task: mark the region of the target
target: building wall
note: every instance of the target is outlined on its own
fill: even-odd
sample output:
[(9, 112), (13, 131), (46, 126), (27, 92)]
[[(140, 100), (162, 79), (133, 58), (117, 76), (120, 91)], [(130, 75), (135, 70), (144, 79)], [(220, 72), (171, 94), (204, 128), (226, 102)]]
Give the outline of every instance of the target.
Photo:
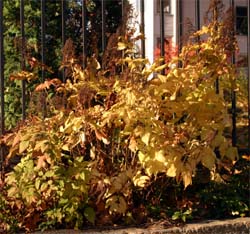
[[(154, 52), (157, 46), (157, 41), (160, 37), (160, 14), (157, 10), (157, 0), (144, 0), (145, 8), (144, 16), (145, 18), (145, 35), (146, 39), (145, 43), (146, 47), (146, 56), (152, 63), (154, 60)], [(183, 37), (187, 34), (189, 30), (188, 24), (192, 24), (194, 31), (198, 29), (197, 19), (196, 0), (182, 0), (182, 13), (181, 11), (182, 19), (182, 33)], [(178, 44), (180, 38), (178, 38), (179, 22), (177, 18), (177, 0), (170, 0), (171, 4), (171, 10), (169, 13), (165, 13), (165, 37), (172, 39), (173, 44)], [(205, 24), (204, 17), (208, 9), (210, 4), (210, 0), (199, 0), (200, 8), (200, 27)], [(241, 35), (237, 35), (237, 37), (239, 48), (239, 55), (247, 56), (247, 36)], [(140, 0), (129, 0), (133, 5), (135, 10), (138, 16), (137, 20), (140, 24)], [(247, 6), (249, 0), (234, 0), (235, 7), (240, 6)], [(224, 8), (226, 10), (230, 8), (232, 0), (223, 0)]]

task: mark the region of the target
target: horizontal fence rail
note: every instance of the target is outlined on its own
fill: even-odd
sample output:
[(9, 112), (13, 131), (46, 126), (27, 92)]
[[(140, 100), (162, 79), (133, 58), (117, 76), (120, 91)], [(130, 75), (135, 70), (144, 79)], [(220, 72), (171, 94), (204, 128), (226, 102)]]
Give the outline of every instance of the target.
[[(5, 55), (3, 43), (4, 43), (4, 30), (5, 26), (3, 10), (5, 0), (0, 0), (0, 90), (1, 94), (0, 103), (0, 137), (5, 133), (5, 111), (4, 107), (5, 87), (4, 67), (5, 65)], [(46, 49), (46, 45), (48, 25), (46, 11), (46, 4), (54, 1), (39, 0), (41, 13), (40, 20), (40, 49), (41, 63), (46, 64), (47, 60)], [(86, 0), (76, 1), (81, 7), (81, 25), (82, 67), (86, 68), (86, 59), (88, 55), (87, 46), (88, 41), (87, 34), (88, 21), (87, 17)], [(26, 69), (25, 58), (27, 56), (26, 51), (26, 41), (27, 37), (25, 25), (25, 17), (24, 13), (25, 5), (25, 0), (20, 0), (20, 23), (21, 45), (21, 62), (20, 66), (22, 71)], [(107, 17), (106, 0), (99, 0), (101, 8), (101, 51), (104, 52), (107, 44)], [(61, 24), (59, 28), (55, 28), (54, 30), (61, 30), (61, 38), (62, 48), (65, 43), (67, 38), (66, 37), (67, 30), (66, 25), (67, 20), (69, 20), (66, 14), (67, 11), (66, 6), (66, 0), (59, 0), (54, 3), (60, 3), (61, 9)], [(249, 0), (248, 2), (248, 63), (248, 141), (247, 149), (242, 149), (242, 151), (250, 153), (250, 99), (249, 95), (250, 91), (250, 84), (249, 80), (250, 72), (250, 60), (249, 56), (250, 52), (249, 46), (250, 42), (249, 29)], [(232, 94), (231, 112), (232, 116), (232, 144), (237, 147), (237, 111), (236, 94), (234, 91)], [(177, 16), (177, 36), (179, 44), (179, 51), (182, 44), (181, 38), (183, 35), (183, 0), (176, 0), (176, 4), (177, 8), (176, 12)], [(165, 23), (164, 0), (159, 0), (160, 6), (160, 55), (164, 58)], [(22, 93), (21, 97), (22, 107), (22, 119), (24, 120), (27, 116), (26, 111), (27, 107), (26, 88), (26, 82), (22, 80)], [(140, 0), (140, 19), (141, 23), (140, 27), (140, 31), (143, 35), (147, 25), (145, 25), (145, 5), (147, 1), (143, 0)], [(195, 20), (196, 28), (200, 29), (201, 25), (200, 21), (201, 17), (200, 13), (202, 0), (195, 0)], [(145, 37), (141, 41), (141, 51), (142, 57), (145, 57), (146, 46), (145, 43)], [(120, 16), (123, 17), (125, 9), (125, 0), (121, 0), (121, 9)], [(46, 76), (46, 71), (42, 66), (41, 75), (42, 81), (44, 81)], [(62, 80), (65, 81), (66, 77), (64, 70), (62, 70)], [(215, 91), (218, 92), (219, 86), (218, 82), (215, 86)], [(1, 163), (3, 160), (3, 150), (1, 147)], [(231, 0), (232, 9), (234, 9), (235, 1)], [(46, 110), (44, 109), (44, 116), (46, 115)], [(44, 108), (46, 105), (43, 103)]]

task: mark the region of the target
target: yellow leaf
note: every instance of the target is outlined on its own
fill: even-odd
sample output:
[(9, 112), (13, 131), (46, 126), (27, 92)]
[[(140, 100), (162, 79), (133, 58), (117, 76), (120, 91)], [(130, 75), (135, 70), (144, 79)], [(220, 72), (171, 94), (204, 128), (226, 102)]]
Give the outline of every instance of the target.
[(150, 137), (150, 133), (148, 132), (144, 134), (141, 138), (142, 142), (148, 146)]
[(26, 141), (21, 141), (19, 145), (19, 152), (20, 154), (24, 152), (28, 147), (29, 145), (29, 141), (28, 140)]
[(127, 48), (127, 45), (126, 44), (122, 42), (118, 42), (118, 46), (117, 49), (119, 50), (123, 50)]
[(146, 158), (145, 154), (144, 154), (140, 151), (139, 150), (138, 156), (140, 161), (143, 162), (144, 162)]
[(95, 129), (97, 130), (95, 130), (96, 137), (98, 140), (102, 140), (104, 144), (109, 144), (110, 143), (109, 140), (108, 140), (106, 135), (100, 130)]
[(216, 156), (214, 152), (213, 152), (211, 148), (207, 147), (206, 147), (202, 149), (201, 154), (201, 163), (210, 170), (214, 167), (215, 163)]
[(155, 67), (155, 72), (159, 72), (166, 68), (167, 68), (167, 64), (165, 64), (160, 66), (156, 68)]
[(149, 176), (144, 176), (146, 175), (142, 176), (141, 174), (136, 175), (133, 179), (134, 185), (140, 187), (145, 187), (146, 183), (150, 180)]
[(127, 104), (130, 105), (134, 105), (136, 101), (137, 98), (136, 98), (135, 94), (129, 91), (128, 92), (126, 95), (127, 97)]
[(164, 155), (164, 151), (162, 150), (158, 150), (160, 151), (156, 151), (155, 154), (155, 159), (160, 162), (163, 163), (167, 162), (166, 161), (166, 159)]
[(175, 177), (176, 175), (176, 168), (174, 164), (170, 164), (172, 165), (168, 168), (167, 172), (167, 176), (171, 177)]
[(166, 82), (167, 78), (167, 76), (159, 74), (158, 73), (158, 77), (162, 83)]
[(186, 187), (192, 184), (192, 176), (191, 172), (187, 171), (183, 171), (185, 172), (182, 172), (182, 176), (185, 189), (186, 188), (188, 188)]
[(242, 158), (248, 161), (250, 161), (250, 155), (243, 155)]
[(226, 157), (231, 160), (234, 161), (237, 159), (238, 159), (239, 155), (238, 157), (238, 151), (236, 147), (229, 147), (226, 153)]
[(137, 148), (137, 144), (135, 138), (133, 137), (132, 136), (129, 142), (129, 148), (132, 152), (136, 152)]

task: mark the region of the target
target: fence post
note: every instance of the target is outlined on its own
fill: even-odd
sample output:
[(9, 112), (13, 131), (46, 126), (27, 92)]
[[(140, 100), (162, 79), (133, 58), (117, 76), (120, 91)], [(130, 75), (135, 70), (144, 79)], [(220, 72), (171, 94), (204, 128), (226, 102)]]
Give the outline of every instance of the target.
[[(234, 90), (232, 90), (231, 104), (232, 124), (232, 145), (235, 147), (237, 144), (237, 130), (236, 125), (237, 121), (236, 119), (237, 115), (236, 110), (236, 91)], [(235, 5), (234, 0), (231, 0), (231, 5), (232, 17), (234, 23), (235, 21)], [(232, 58), (232, 63), (235, 64), (235, 53), (233, 53)], [(233, 32), (235, 35), (235, 27), (234, 25)]]
[[(20, 0), (20, 18), (21, 36), (21, 70), (25, 70), (26, 69), (25, 60), (25, 53), (26, 55), (25, 49), (26, 51), (25, 42), (25, 37), (24, 20), (24, 0)], [(26, 84), (25, 80), (22, 80), (22, 120), (25, 120), (26, 116)]]
[[(1, 99), (0, 97), (1, 104), (0, 128), (0, 137), (4, 134), (5, 130), (4, 115), (4, 57), (3, 38), (3, 2), (4, 1), (0, 0), (0, 91)], [(4, 152), (3, 147), (0, 147), (0, 166), (1, 172), (0, 170), (1, 177), (0, 179), (2, 179), (3, 173), (3, 168)]]
[(41, 54), (42, 70), (42, 82), (44, 82), (45, 76), (44, 63), (45, 65), (45, 1), (47, 0), (41, 0)]
[(4, 57), (3, 36), (3, 1), (1, 0), (0, 3), (0, 90), (1, 100), (1, 114), (0, 131), (0, 135), (3, 135), (5, 131), (4, 111)]
[[(61, 3), (61, 32), (62, 40), (61, 38), (62, 42), (62, 51), (63, 53), (63, 49), (65, 44), (65, 0), (62, 0)], [(65, 72), (64, 63), (63, 65), (62, 74), (62, 79), (64, 83), (65, 81)], [(62, 56), (63, 58), (63, 55)]]
[(83, 46), (82, 50), (83, 56), (83, 69), (85, 69), (86, 65), (86, 1), (84, 0), (82, 0), (82, 42)]
[(106, 5), (105, 0), (101, 0), (101, 6), (102, 22), (102, 53), (104, 52), (106, 45), (106, 34), (105, 36), (106, 32)]
[[(41, 70), (42, 82), (46, 81), (45, 80), (45, 68), (44, 66), (46, 61), (45, 60), (45, 10), (46, 0), (41, 0), (41, 60), (42, 66)], [(46, 95), (44, 91), (42, 94), (42, 110), (43, 118), (47, 117), (46, 116)]]
[[(163, 57), (164, 61), (163, 64), (165, 61), (165, 27), (164, 22), (165, 24), (164, 20), (165, 16), (164, 18), (164, 1), (162, 0), (160, 0), (160, 56)], [(165, 72), (165, 69), (164, 68), (161, 72), (162, 76)]]
[(250, 156), (250, 22), (249, 24), (250, 18), (250, 4), (249, 0), (247, 5), (248, 9), (247, 17), (248, 21), (248, 32), (247, 39), (248, 37), (247, 47), (248, 53), (247, 51), (248, 57), (248, 153)]
[(145, 58), (145, 17), (144, 13), (145, 9), (144, 4), (144, 0), (141, 0), (140, 3), (140, 8), (141, 14), (140, 12), (141, 18), (140, 33), (142, 34), (143, 38), (141, 40), (141, 49), (142, 57)]
[(177, 0), (177, 18), (176, 16), (177, 20), (177, 32), (178, 30), (177, 41), (178, 51), (180, 54), (182, 47), (182, 33), (183, 35), (182, 28), (182, 23), (183, 25), (182, 18), (182, 0)]

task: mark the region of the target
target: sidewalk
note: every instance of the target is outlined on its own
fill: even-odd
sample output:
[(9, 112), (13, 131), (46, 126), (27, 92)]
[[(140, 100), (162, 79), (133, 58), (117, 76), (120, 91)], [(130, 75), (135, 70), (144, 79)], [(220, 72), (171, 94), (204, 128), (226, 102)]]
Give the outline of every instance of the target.
[(189, 234), (250, 234), (250, 218), (248, 217), (246, 218), (239, 218), (221, 221), (220, 220), (208, 221), (200, 223), (188, 224), (181, 227), (168, 228), (166, 229), (160, 225), (153, 225), (150, 227), (145, 229), (139, 228), (130, 228), (110, 230), (83, 230), (79, 231), (73, 230), (60, 230), (41, 232), (34, 232), (31, 234), (184, 234), (182, 233)]

